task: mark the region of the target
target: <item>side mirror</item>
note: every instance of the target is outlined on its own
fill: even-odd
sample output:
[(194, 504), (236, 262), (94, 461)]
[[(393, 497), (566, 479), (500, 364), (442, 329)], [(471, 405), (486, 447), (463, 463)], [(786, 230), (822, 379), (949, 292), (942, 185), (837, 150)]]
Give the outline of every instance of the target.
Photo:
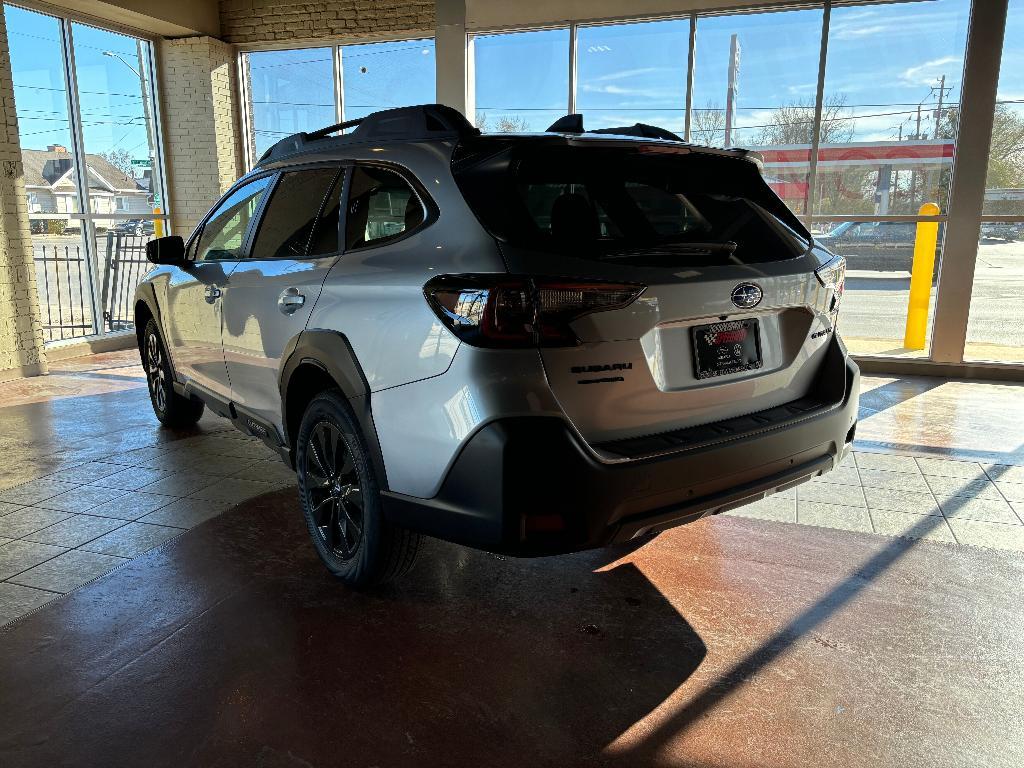
[(183, 238), (176, 235), (171, 235), (149, 241), (146, 246), (146, 256), (150, 262), (160, 265), (180, 265), (185, 263), (185, 250)]

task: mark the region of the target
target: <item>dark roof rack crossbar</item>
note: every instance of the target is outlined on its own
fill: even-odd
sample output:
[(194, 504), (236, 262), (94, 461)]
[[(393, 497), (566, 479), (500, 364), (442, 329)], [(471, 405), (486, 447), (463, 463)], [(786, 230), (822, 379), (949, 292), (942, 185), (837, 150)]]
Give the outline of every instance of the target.
[[(479, 131), (470, 124), (463, 115), (453, 108), (439, 104), (427, 104), (378, 111), (361, 118), (340, 123), (309, 132), (301, 132), (284, 138), (272, 145), (261, 157), (257, 165), (309, 149), (318, 142), (329, 140), (339, 144), (381, 140), (409, 140), (478, 135)], [(351, 128), (356, 128), (351, 133), (338, 136), (330, 135)]]

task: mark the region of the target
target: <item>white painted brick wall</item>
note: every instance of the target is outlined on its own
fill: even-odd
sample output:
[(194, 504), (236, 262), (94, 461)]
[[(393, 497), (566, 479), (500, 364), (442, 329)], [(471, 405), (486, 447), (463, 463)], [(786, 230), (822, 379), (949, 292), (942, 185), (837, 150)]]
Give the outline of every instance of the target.
[(38, 295), (35, 280), (18, 124), (16, 116), (11, 66), (4, 13), (0, 5), (0, 104), (3, 110), (3, 130), (0, 134), (0, 380), (4, 379), (3, 372), (17, 369), (27, 372), (46, 370)]
[(383, 33), (427, 32), (432, 35), (435, 24), (435, 0), (328, 0), (318, 3), (310, 3), (297, 0), (220, 0), (221, 35), (224, 39), (235, 44), (324, 38), (353, 37)]
[(194, 37), (161, 41), (158, 48), (161, 76), (165, 142), (172, 227), (177, 234), (187, 236), (213, 203), (242, 172), (242, 160), (239, 142), (240, 123), (237, 105), (236, 63), (234, 47), (211, 37)]

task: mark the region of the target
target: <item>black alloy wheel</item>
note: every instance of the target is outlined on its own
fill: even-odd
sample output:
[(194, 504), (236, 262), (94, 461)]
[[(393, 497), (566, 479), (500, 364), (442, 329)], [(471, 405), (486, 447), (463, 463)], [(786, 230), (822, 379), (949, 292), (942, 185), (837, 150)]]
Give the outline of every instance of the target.
[(356, 553), (362, 540), (364, 521), (364, 501), (357, 471), (351, 455), (338, 427), (329, 421), (319, 421), (311, 432), (305, 458), (306, 492), (309, 496), (309, 506), (317, 533), (328, 549), (342, 561), (349, 561)]
[(173, 377), (168, 356), (156, 321), (150, 317), (144, 329), (140, 350), (153, 410), (159, 421), (165, 426), (179, 428), (193, 426), (201, 417), (204, 410), (203, 402), (175, 393), (173, 386)]
[(339, 390), (331, 389), (318, 394), (307, 406), (296, 436), (295, 458), (302, 511), (316, 552), (328, 570), (349, 586), (360, 588), (378, 585), (394, 580), (407, 572), (414, 562), (420, 539), (419, 535), (391, 523), (384, 515), (380, 491), (382, 474), (376, 469), (361, 426), (349, 402)]

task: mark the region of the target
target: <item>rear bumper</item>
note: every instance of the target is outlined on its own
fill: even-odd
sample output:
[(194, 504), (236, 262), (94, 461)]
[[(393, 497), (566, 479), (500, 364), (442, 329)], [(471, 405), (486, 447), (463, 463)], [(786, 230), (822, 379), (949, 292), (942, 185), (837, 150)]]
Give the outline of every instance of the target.
[(633, 460), (611, 462), (598, 457), (561, 418), (523, 417), (493, 421), (481, 428), (462, 449), (434, 499), (422, 499), (389, 492), (383, 493), (385, 513), (391, 521), (433, 536), (479, 548), (515, 555), (555, 554), (606, 545), (672, 527), (746, 504), (831, 470), (849, 448), (857, 418), (859, 372), (837, 339), (833, 339), (815, 386), (815, 396), (823, 407), (725, 436), (719, 440)]

